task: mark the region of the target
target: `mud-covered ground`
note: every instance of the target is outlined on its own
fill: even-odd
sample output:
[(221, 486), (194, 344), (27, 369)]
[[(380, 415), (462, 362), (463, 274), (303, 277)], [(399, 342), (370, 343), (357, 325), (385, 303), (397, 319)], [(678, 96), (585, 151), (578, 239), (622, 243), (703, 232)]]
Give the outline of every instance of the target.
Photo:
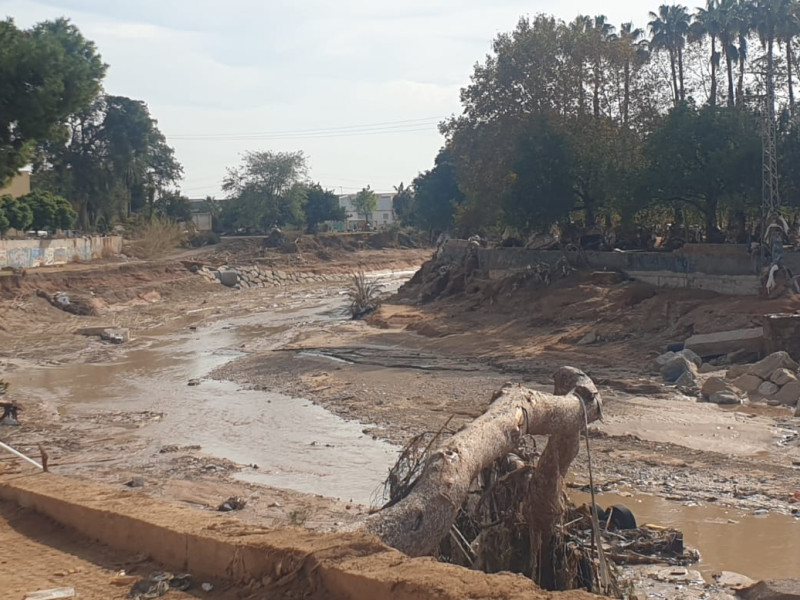
[[(171, 386), (136, 389), (138, 361), (164, 361), (166, 345), (178, 339), (186, 347), (219, 336), (213, 355), (231, 351), (227, 359), (202, 362), (200, 391), (215, 379), (235, 382), (234, 390), (265, 390), (307, 399), (348, 420), (358, 421), (366, 435), (400, 445), (417, 433), (459, 426), (484, 411), (493, 393), (507, 381), (549, 391), (551, 373), (564, 363), (583, 368), (597, 380), (605, 403), (605, 420), (591, 427), (590, 443), (596, 488), (638, 502), (643, 494), (655, 494), (682, 509), (718, 508), (731, 526), (717, 543), (735, 538), (736, 525), (766, 510), (769, 516), (761, 522), (765, 538), (750, 544), (779, 544), (796, 557), (798, 535), (783, 540), (798, 494), (798, 422), (788, 410), (755, 405), (726, 409), (700, 402), (663, 386), (650, 371), (651, 360), (670, 343), (692, 333), (748, 326), (765, 313), (797, 310), (791, 299), (770, 301), (658, 290), (635, 283), (596, 285), (576, 276), (548, 287), (459, 296), (421, 305), (406, 293), (389, 300), (366, 321), (354, 322), (330, 313), (328, 306), (342, 306), (345, 281), (235, 291), (208, 283), (190, 271), (191, 264), (260, 263), (343, 276), (355, 270), (402, 271), (420, 265), (430, 251), (410, 249), (319, 250), (277, 255), (241, 240), (238, 247), (193, 253), (168, 262), (94, 265), (29, 276), (4, 290), (0, 305), (0, 377), (12, 381), (11, 397), (23, 405), (22, 428), (0, 428), (0, 439), (38, 457), (37, 442), (46, 447), (54, 471), (119, 486), (144, 484), (140, 492), (212, 510), (232, 495), (248, 499), (241, 518), (270, 526), (295, 525), (331, 530), (361, 517), (366, 509), (343, 494), (336, 499), (248, 482), (270, 469), (269, 460), (226, 460), (210, 451), (214, 436), (226, 437), (254, 419), (226, 425), (224, 409), (190, 422), (207, 439), (191, 444), (176, 443), (166, 423), (184, 397)], [(37, 289), (88, 294), (97, 300), (98, 316), (77, 317), (60, 311), (35, 294)], [(97, 324), (131, 328), (132, 341), (119, 347), (74, 333), (80, 327)], [(763, 562), (747, 559), (754, 577), (789, 576), (779, 561), (766, 554)], [(587, 454), (583, 451), (572, 468), (570, 486), (577, 492), (588, 485)], [(58, 380), (46, 376), (68, 372), (78, 379), (69, 384), (81, 397), (66, 397)], [(28, 469), (16, 461), (3, 460), (0, 471), (9, 476)], [(586, 346), (576, 343), (592, 331), (601, 341)], [(228, 322), (235, 324), (237, 336), (223, 340)], [(277, 325), (262, 324), (278, 313), (286, 317)], [(671, 516), (655, 513), (649, 521), (669, 522)], [(142, 378), (154, 365), (143, 365)]]

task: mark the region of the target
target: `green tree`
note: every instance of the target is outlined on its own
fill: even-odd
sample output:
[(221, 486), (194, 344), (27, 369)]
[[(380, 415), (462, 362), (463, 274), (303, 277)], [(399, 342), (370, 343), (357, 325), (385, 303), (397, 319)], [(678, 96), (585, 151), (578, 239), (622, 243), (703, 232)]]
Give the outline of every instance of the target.
[(352, 200), (352, 205), (357, 214), (363, 216), (366, 223), (369, 224), (372, 213), (376, 210), (378, 199), (377, 194), (368, 185), (357, 193)]
[(522, 231), (547, 230), (553, 223), (566, 219), (575, 204), (574, 173), (575, 167), (575, 153), (568, 135), (556, 120), (542, 115), (535, 118), (518, 138), (512, 175), (513, 181), (504, 203), (504, 216), (507, 223), (512, 223)]
[(681, 5), (668, 5), (664, 4), (659, 7), (658, 13), (650, 12), (651, 20), (648, 25), (651, 33), (651, 49), (656, 50), (667, 50), (669, 55), (673, 87), (673, 96), (675, 104), (685, 99), (683, 53), (690, 25), (690, 18), (686, 8)]
[(32, 160), (34, 147), (37, 143), (57, 137), (58, 126), (66, 117), (90, 104), (99, 92), (106, 69), (93, 43), (85, 39), (76, 27), (66, 19), (43, 22), (28, 30), (19, 30), (11, 19), (0, 22), (0, 131), (0, 186)]
[(10, 221), (6, 214), (4, 207), (0, 204), (0, 236), (4, 236), (8, 230), (10, 226)]
[(622, 65), (623, 71), (623, 87), (621, 111), (623, 125), (627, 126), (630, 121), (631, 94), (633, 75), (636, 69), (646, 62), (649, 56), (648, 43), (643, 40), (644, 30), (634, 27), (633, 22), (622, 23), (620, 31), (614, 42), (614, 51), (613, 55), (615, 62)]
[(691, 206), (703, 215), (707, 241), (718, 241), (718, 214), (721, 202), (742, 199), (751, 201), (757, 197), (760, 189), (760, 163), (761, 143), (753, 117), (739, 108), (705, 107), (699, 110), (687, 104), (680, 104), (670, 112), (662, 127), (648, 139), (645, 153), (648, 165), (643, 174), (643, 191), (656, 203)]
[(717, 98), (717, 71), (720, 65), (721, 56), (717, 49), (717, 41), (721, 35), (722, 25), (722, 12), (720, 0), (707, 0), (705, 8), (698, 8), (695, 13), (690, 28), (690, 38), (694, 41), (701, 41), (708, 37), (711, 42), (711, 55), (710, 59), (711, 71), (711, 84), (709, 98), (709, 103), (712, 107), (716, 106)]
[(71, 229), (74, 225), (77, 216), (71, 204), (63, 197), (44, 191), (34, 191), (19, 198), (19, 202), (26, 204), (33, 216), (31, 226), (35, 230), (51, 231)]
[(9, 195), (0, 196), (0, 211), (2, 211), (8, 221), (8, 227), (12, 228), (18, 231), (25, 231), (29, 229), (33, 221), (33, 214), (29, 206), (25, 203)]
[(169, 191), (164, 193), (155, 201), (154, 208), (154, 212), (157, 216), (179, 222), (191, 222), (192, 218), (192, 211), (189, 199), (176, 191)]
[(395, 195), (392, 200), (392, 209), (397, 219), (402, 223), (406, 225), (413, 225), (413, 217), (414, 193), (413, 186), (406, 187), (402, 182), (397, 186), (395, 186)]
[(265, 231), (275, 226), (282, 226), (288, 223), (300, 224), (303, 220), (303, 208), (306, 201), (306, 187), (302, 184), (307, 172), (306, 158), (302, 152), (280, 152), (262, 151), (245, 153), (241, 166), (234, 168), (229, 168), (223, 182), (223, 190), (229, 194), (229, 199), (225, 204), (223, 221), (229, 227), (246, 227), (255, 228)]
[(108, 224), (117, 219), (125, 219), (133, 211), (146, 211), (148, 218), (154, 214), (157, 200), (182, 178), (182, 167), (175, 157), (144, 102), (117, 96), (103, 96), (88, 108), (69, 117), (64, 124), (64, 136), (61, 140), (49, 142), (41, 146), (34, 168), (35, 187), (59, 194), (72, 199), (78, 211), (80, 227), (84, 229), (96, 228), (101, 222)]
[(308, 233), (317, 233), (319, 224), (328, 221), (344, 221), (347, 217), (347, 212), (345, 208), (340, 206), (338, 196), (331, 190), (324, 189), (319, 183), (317, 183), (306, 186), (305, 220)]
[(413, 180), (414, 198), (412, 212), (413, 223), (417, 226), (433, 232), (447, 231), (453, 227), (457, 209), (465, 203), (465, 196), (461, 191), (457, 181), (455, 161), (449, 148), (445, 147), (438, 152), (433, 169), (421, 173)]

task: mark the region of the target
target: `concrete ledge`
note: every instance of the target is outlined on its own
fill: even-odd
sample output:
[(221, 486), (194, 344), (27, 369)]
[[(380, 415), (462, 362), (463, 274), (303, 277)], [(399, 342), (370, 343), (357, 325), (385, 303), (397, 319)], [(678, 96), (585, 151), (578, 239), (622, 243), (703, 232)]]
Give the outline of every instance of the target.
[(124, 552), (146, 554), (171, 569), (188, 571), (196, 576), (224, 580), (250, 587), (275, 590), (290, 586), (328, 598), (347, 600), (418, 600), (426, 598), (441, 600), (461, 600), (473, 598), (520, 600), (544, 600), (551, 599), (588, 600), (592, 595), (577, 591), (556, 594), (542, 591), (525, 577), (509, 574), (489, 575), (425, 558), (411, 558), (384, 545), (376, 538), (356, 533), (318, 534), (301, 529), (268, 529), (237, 520), (224, 513), (211, 513), (151, 498), (142, 493), (116, 489), (50, 474), (0, 477), (0, 498), (28, 507), (92, 539)]

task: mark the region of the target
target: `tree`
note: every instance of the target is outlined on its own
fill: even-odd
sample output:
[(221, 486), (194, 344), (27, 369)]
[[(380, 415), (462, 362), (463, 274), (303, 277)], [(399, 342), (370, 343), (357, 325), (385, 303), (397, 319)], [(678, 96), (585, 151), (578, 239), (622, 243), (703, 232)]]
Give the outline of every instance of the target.
[(414, 199), (412, 207), (413, 223), (417, 226), (433, 232), (447, 231), (452, 228), (457, 208), (464, 203), (465, 197), (458, 185), (456, 171), (456, 167), (451, 150), (446, 146), (439, 151), (435, 161), (434, 168), (418, 175), (413, 181)]
[(753, 0), (737, 0), (735, 5), (732, 10), (734, 11), (734, 21), (737, 32), (738, 43), (737, 54), (739, 65), (736, 99), (736, 103), (739, 107), (744, 105), (744, 87), (745, 63), (749, 56), (748, 52), (749, 48), (748, 38), (754, 29), (755, 17)]
[(757, 198), (760, 187), (760, 163), (761, 143), (753, 117), (739, 108), (705, 107), (699, 110), (687, 104), (680, 104), (670, 112), (662, 128), (655, 132), (647, 142), (645, 153), (648, 163), (643, 175), (643, 190), (654, 202), (677, 205), (684, 204), (695, 208), (704, 216), (707, 241), (718, 241), (717, 214), (723, 200), (743, 199), (752, 200)]
[(53, 231), (59, 229), (64, 230), (71, 229), (74, 225), (77, 216), (69, 201), (62, 197), (45, 191), (34, 191), (19, 198), (18, 201), (24, 204), (29, 208), (33, 218), (30, 225), (35, 230)]
[(630, 110), (632, 75), (634, 68), (639, 66), (647, 60), (648, 54), (647, 43), (643, 40), (644, 32), (641, 28), (635, 28), (631, 22), (622, 23), (619, 34), (614, 42), (615, 58), (623, 67), (623, 97), (621, 111), (623, 125), (627, 126), (630, 121)]
[(651, 46), (652, 50), (666, 49), (669, 54), (673, 87), (673, 96), (675, 104), (685, 99), (684, 73), (683, 66), (683, 52), (690, 25), (690, 17), (685, 7), (681, 5), (665, 5), (660, 5), (658, 13), (650, 12)]
[(0, 22), (0, 128), (0, 186), (31, 161), (36, 143), (57, 137), (58, 125), (69, 115), (89, 105), (99, 92), (106, 69), (93, 43), (85, 39), (76, 27), (66, 19), (43, 22), (28, 30), (19, 30), (11, 19)]
[(344, 221), (347, 217), (347, 212), (345, 208), (340, 205), (338, 197), (333, 191), (324, 189), (319, 183), (317, 183), (306, 186), (305, 220), (308, 233), (316, 233), (318, 229), (318, 225), (326, 221)]
[(369, 226), (371, 214), (376, 210), (378, 198), (375, 192), (368, 185), (356, 194), (352, 201), (352, 205), (358, 215), (363, 215), (365, 221)]
[(240, 167), (227, 169), (227, 174), (224, 179), (222, 189), (231, 196), (225, 205), (223, 220), (228, 226), (256, 228), (265, 231), (275, 226), (283, 226), (288, 223), (301, 224), (303, 217), (303, 207), (306, 201), (306, 188), (302, 184), (307, 171), (306, 156), (301, 152), (282, 152), (261, 151), (245, 153)]
[(187, 223), (192, 221), (192, 211), (189, 199), (176, 191), (170, 191), (161, 195), (154, 205), (153, 211), (157, 216), (179, 222), (183, 222)]
[(83, 229), (96, 228), (101, 221), (107, 224), (118, 218), (124, 219), (133, 211), (146, 211), (148, 218), (154, 214), (157, 200), (171, 189), (182, 177), (182, 167), (175, 157), (144, 102), (117, 96), (102, 96), (88, 108), (71, 116), (64, 122), (62, 138), (41, 145), (34, 167), (34, 182), (36, 187), (69, 197), (75, 203), (79, 216), (78, 222)]
[(0, 235), (5, 235), (8, 230), (10, 226), (10, 221), (6, 214), (4, 207), (2, 206), (2, 202), (3, 198), (0, 198)]
[(18, 231), (25, 231), (29, 229), (33, 221), (33, 214), (28, 204), (9, 195), (5, 195), (0, 198), (0, 212), (4, 213), (8, 223), (7, 227), (13, 228)]
[(554, 119), (542, 115), (535, 118), (524, 133), (519, 136), (515, 153), (516, 159), (513, 169), (513, 182), (504, 202), (504, 214), (506, 222), (513, 223), (522, 231), (546, 230), (555, 222), (565, 219), (575, 205), (574, 173), (575, 167), (575, 153), (568, 135)]
[(614, 31), (614, 26), (607, 22), (607, 18), (603, 15), (598, 15), (593, 19), (589, 33), (591, 42), (592, 54), (593, 102), (593, 115), (595, 119), (600, 119), (601, 101), (601, 90), (603, 85), (604, 79), (603, 59), (608, 58), (611, 52), (611, 44), (616, 38)]
[(719, 0), (707, 0), (705, 8), (698, 8), (694, 16), (690, 28), (690, 37), (696, 41), (701, 41), (707, 36), (711, 41), (711, 55), (710, 59), (711, 71), (711, 86), (709, 98), (709, 103), (712, 107), (716, 106), (717, 96), (717, 70), (720, 64), (720, 55), (717, 51), (717, 41), (720, 36), (722, 27), (721, 8)]
[(402, 223), (406, 225), (413, 225), (414, 192), (413, 185), (406, 187), (402, 182), (397, 186), (395, 186), (395, 195), (392, 201), (392, 209), (397, 219)]

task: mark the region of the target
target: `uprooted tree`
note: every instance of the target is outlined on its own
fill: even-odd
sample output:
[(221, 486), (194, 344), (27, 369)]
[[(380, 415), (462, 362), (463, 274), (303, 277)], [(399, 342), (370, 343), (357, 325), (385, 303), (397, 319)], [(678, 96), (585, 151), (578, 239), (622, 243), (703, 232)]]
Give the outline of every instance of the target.
[[(581, 433), (588, 424), (600, 418), (602, 407), (599, 393), (590, 378), (578, 369), (563, 366), (555, 375), (554, 395), (516, 386), (507, 386), (497, 392), (485, 413), (434, 448), (426, 448), (422, 462), (410, 467), (413, 476), (382, 510), (370, 516), (358, 526), (363, 530), (376, 535), (387, 544), (412, 556), (436, 555), (444, 541), (452, 537), (470, 565), (490, 571), (512, 568), (529, 575), (544, 587), (559, 587), (559, 569), (554, 563), (559, 557), (559, 526), (565, 511), (564, 478), (571, 463), (578, 453)], [(476, 504), (485, 501), (485, 492), (478, 501), (474, 500), (475, 490), (492, 491), (512, 481), (518, 493), (512, 510), (506, 512), (505, 517), (513, 521), (505, 534), (514, 537), (518, 522), (527, 524), (527, 535), (515, 540), (506, 539), (505, 544), (520, 547), (524, 558), (512, 557), (503, 564), (489, 565), (476, 548), (496, 542), (488, 539), (493, 530), (491, 524), (469, 541), (454, 526), (465, 513), (476, 513)], [(534, 468), (528, 468), (517, 454), (526, 439), (536, 435), (548, 435), (549, 439)], [(502, 475), (489, 481), (485, 478), (500, 465), (504, 465)], [(504, 548), (503, 552), (514, 553), (510, 548)]]

